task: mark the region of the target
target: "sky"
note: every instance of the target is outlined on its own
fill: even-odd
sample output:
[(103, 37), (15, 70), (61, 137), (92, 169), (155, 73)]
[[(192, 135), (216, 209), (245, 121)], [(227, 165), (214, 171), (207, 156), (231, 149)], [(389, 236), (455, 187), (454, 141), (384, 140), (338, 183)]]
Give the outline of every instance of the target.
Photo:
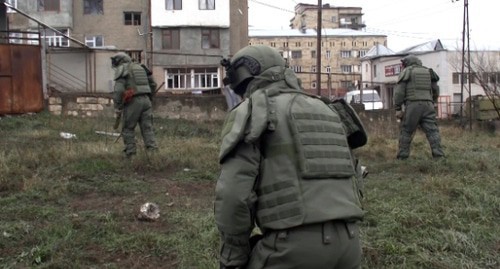
[[(335, 0), (322, 0), (322, 4), (330, 4), (330, 6), (349, 7), (362, 7), (363, 20), (366, 25), (365, 31), (377, 34), (387, 35), (387, 47), (396, 52), (431, 40), (440, 39), (447, 49), (462, 49), (462, 34), (464, 27), (464, 19), (468, 13), (469, 43), (470, 50), (483, 49), (500, 50), (500, 35), (497, 30), (500, 24), (500, 0), (467, 0), (468, 7), (467, 12), (464, 6), (465, 0)], [(289, 29), (290, 19), (294, 17), (294, 7), (299, 3), (318, 4), (318, 0), (248, 0), (249, 10), (249, 26), (261, 29)], [(467, 33), (467, 23), (465, 27)]]

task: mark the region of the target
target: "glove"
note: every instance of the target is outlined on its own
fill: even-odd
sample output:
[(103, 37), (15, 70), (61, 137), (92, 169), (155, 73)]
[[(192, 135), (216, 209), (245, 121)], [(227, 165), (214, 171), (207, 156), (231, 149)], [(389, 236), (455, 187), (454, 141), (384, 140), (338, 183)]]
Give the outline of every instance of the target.
[(402, 119), (404, 114), (402, 110), (396, 110), (396, 114), (395, 115), (397, 119)]

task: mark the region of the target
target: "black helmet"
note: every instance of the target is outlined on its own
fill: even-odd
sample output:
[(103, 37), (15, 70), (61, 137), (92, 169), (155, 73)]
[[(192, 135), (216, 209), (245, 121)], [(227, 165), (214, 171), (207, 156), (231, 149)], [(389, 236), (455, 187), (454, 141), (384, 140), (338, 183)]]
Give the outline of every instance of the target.
[(226, 69), (226, 76), (223, 81), (225, 85), (229, 85), (237, 94), (241, 95), (245, 92), (247, 83), (255, 77), (259, 75), (266, 70), (272, 67), (277, 66), (285, 67), (286, 63), (285, 59), (280, 54), (278, 51), (268, 46), (260, 45), (252, 45), (244, 47), (240, 50), (230, 59), (224, 59), (220, 62)]

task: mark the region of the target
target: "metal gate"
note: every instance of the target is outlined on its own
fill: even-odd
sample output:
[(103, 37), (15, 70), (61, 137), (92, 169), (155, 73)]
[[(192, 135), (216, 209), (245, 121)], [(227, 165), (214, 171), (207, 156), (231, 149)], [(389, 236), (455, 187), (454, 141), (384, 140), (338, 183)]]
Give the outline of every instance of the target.
[(39, 112), (43, 110), (43, 93), (42, 80), (41, 57), (41, 51), (40, 46), (15, 44), (0, 44), (0, 115), (5, 114), (18, 114), (34, 112)]

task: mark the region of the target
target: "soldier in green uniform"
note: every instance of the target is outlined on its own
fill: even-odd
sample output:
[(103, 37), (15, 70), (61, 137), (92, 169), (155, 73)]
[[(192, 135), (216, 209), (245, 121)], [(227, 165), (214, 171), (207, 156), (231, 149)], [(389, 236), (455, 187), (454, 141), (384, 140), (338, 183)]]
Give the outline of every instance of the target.
[(410, 55), (403, 58), (401, 61), (404, 68), (398, 78), (398, 82), (394, 92), (394, 104), (396, 112), (396, 117), (401, 120), (399, 143), (399, 149), (397, 155), (397, 159), (403, 160), (408, 158), (410, 154), (410, 147), (413, 136), (419, 125), (425, 133), (431, 149), (433, 158), (444, 157), (444, 153), (441, 147), (441, 140), (439, 130), (436, 121), (436, 113), (437, 99), (439, 96), (439, 87), (437, 83), (439, 81), (439, 77), (433, 70), (423, 66), (421, 61), (415, 55)]
[(341, 113), (318, 97), (306, 94), (299, 85), (298, 79), (275, 48), (259, 45), (244, 47), (229, 60), (225, 59), (220, 63), (227, 68), (224, 80), (238, 95), (243, 96), (243, 101), (228, 113), (222, 132), (222, 141), (219, 157), (221, 172), (216, 187), (215, 210), (215, 220), (221, 236), (220, 268), (273, 269), (295, 268), (300, 269), (325, 268), (359, 268), (362, 254), (360, 244), (358, 223), (362, 218), (360, 169), (359, 164), (352, 154), (351, 149), (366, 144), (366, 136), (364, 130), (355, 138), (351, 140), (341, 116), (354, 112)]
[(115, 70), (114, 77), (115, 84), (114, 89), (114, 105), (117, 116), (122, 114), (122, 130), (121, 132), (125, 146), (124, 153), (129, 157), (136, 154), (135, 129), (138, 123), (139, 125), (146, 150), (157, 150), (157, 145), (155, 139), (152, 121), (153, 116), (152, 99), (156, 85), (152, 77), (152, 73), (143, 65), (133, 62), (131, 58), (125, 53), (119, 53), (111, 57), (113, 70)]

